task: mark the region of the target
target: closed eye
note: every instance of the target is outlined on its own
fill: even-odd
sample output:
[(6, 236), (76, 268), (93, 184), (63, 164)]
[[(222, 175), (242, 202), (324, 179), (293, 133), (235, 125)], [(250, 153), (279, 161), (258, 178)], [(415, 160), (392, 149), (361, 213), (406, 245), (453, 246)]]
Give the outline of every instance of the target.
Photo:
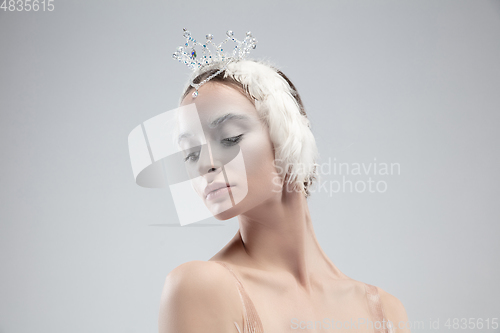
[(223, 145), (228, 146), (232, 146), (239, 143), (241, 140), (243, 136), (243, 134), (240, 134), (240, 135), (223, 139), (221, 142)]
[(191, 161), (193, 162), (197, 160), (199, 156), (199, 152), (193, 152), (189, 154), (184, 158), (184, 162)]

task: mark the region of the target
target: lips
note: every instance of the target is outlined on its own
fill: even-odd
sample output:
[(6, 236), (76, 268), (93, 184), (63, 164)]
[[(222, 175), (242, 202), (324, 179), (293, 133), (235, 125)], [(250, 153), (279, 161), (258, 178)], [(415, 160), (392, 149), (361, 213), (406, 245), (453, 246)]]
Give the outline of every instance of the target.
[(208, 196), (209, 193), (216, 191), (223, 188), (230, 187), (232, 186), (230, 185), (225, 183), (219, 182), (217, 183), (213, 183), (209, 185), (205, 188), (204, 193), (205, 197)]

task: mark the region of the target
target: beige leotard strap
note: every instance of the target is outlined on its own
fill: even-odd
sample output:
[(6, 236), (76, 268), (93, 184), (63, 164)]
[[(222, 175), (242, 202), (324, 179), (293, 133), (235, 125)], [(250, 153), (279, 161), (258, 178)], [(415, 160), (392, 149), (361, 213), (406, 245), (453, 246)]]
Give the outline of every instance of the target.
[[(239, 333), (264, 333), (261, 321), (253, 303), (244, 288), (241, 282), (228, 264), (216, 260), (215, 262), (226, 268), (232, 275), (235, 278), (240, 298), (242, 302), (244, 313), (244, 323), (243, 332), (240, 329), (237, 323), (235, 321), (234, 323), (238, 332)], [(377, 287), (365, 283), (366, 295), (375, 333), (394, 333), (394, 328), (387, 324), (387, 319), (384, 325), (385, 316), (378, 291)]]
[(374, 327), (374, 333), (393, 333), (393, 327), (387, 324), (387, 320), (384, 313), (377, 287), (365, 283), (366, 295)]
[(255, 308), (253, 303), (248, 295), (245, 290), (242, 284), (230, 266), (223, 262), (215, 261), (217, 263), (228, 269), (231, 274), (235, 278), (239, 294), (243, 305), (244, 315), (244, 323), (243, 332), (240, 329), (236, 322), (234, 323), (239, 333), (259, 333), (264, 333), (261, 321)]

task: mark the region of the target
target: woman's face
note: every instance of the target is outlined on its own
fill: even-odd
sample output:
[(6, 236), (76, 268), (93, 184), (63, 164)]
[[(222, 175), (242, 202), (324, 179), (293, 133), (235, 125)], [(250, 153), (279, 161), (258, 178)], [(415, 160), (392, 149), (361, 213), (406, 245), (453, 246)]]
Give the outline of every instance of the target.
[(199, 95), (194, 100), (189, 93), (182, 102), (181, 106), (195, 103), (202, 129), (192, 118), (181, 113), (178, 119), (179, 133), (188, 133), (188, 135), (181, 134), (179, 144), (184, 151), (185, 164), (190, 174), (193, 187), (213, 215), (220, 220), (225, 220), (241, 214), (268, 200), (281, 197), (281, 182), (274, 164), (274, 151), (267, 127), (260, 119), (252, 102), (236, 89), (217, 83), (208, 82), (199, 89)]

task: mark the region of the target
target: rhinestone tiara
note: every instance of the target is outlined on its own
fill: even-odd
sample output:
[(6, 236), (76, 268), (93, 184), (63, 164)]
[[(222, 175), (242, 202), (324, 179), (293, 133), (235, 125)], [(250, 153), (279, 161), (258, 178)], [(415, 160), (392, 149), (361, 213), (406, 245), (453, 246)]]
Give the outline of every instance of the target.
[[(173, 54), (173, 58), (186, 65), (195, 72), (213, 64), (218, 63), (222, 64), (222, 68), (218, 71), (196, 85), (191, 80), (190, 85), (195, 88), (192, 97), (197, 97), (199, 87), (226, 69), (227, 65), (233, 61), (240, 60), (244, 58), (251, 50), (256, 48), (257, 41), (252, 35), (250, 31), (246, 33), (246, 37), (241, 41), (235, 38), (233, 31), (229, 30), (226, 33), (226, 38), (218, 44), (214, 43), (212, 34), (207, 34), (205, 43), (199, 42), (191, 36), (190, 32), (184, 28), (183, 36), (187, 39), (183, 46), (179, 46)], [(225, 44), (230, 40), (234, 42), (235, 46), (228, 52), (224, 51)]]

